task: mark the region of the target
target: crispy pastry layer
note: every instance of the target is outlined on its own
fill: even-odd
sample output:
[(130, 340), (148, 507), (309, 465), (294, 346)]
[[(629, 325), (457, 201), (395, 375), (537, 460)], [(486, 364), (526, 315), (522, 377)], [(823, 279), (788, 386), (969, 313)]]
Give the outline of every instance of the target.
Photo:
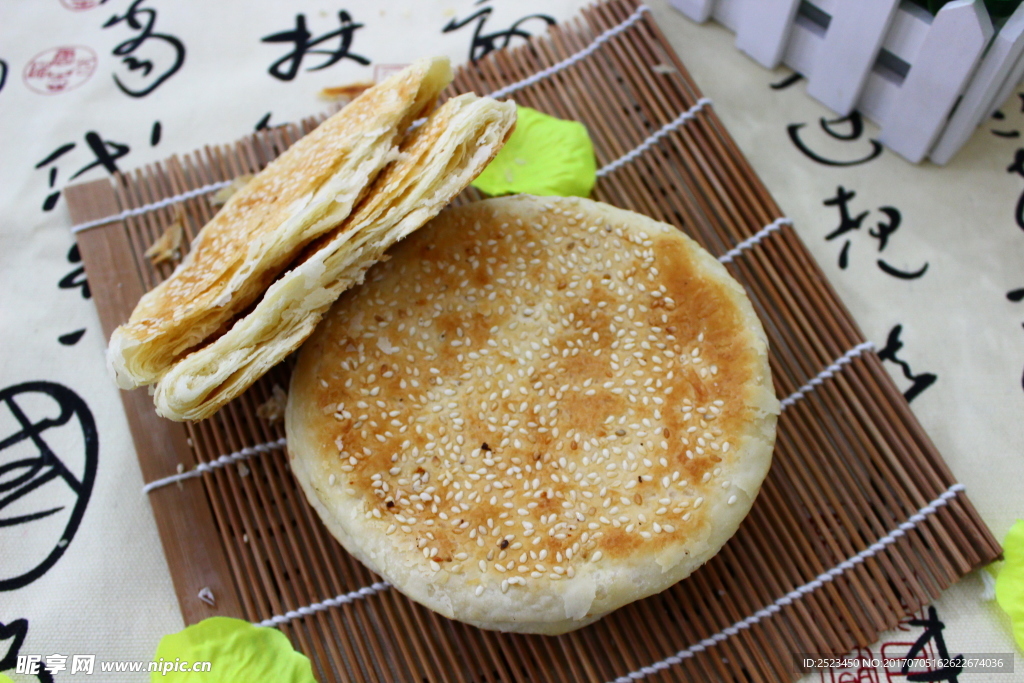
[(452, 79), (451, 69), (446, 57), (420, 61), (370, 89), (288, 149), (234, 195), (199, 233), (188, 255), (170, 277), (142, 297), (127, 323), (117, 328), (110, 339), (107, 357), (119, 386), (128, 389), (156, 382), (175, 362), (216, 333), (260, 297), (273, 280), (294, 260), (306, 245), (346, 219), (381, 170), (393, 157), (400, 139), (410, 124), (432, 108), (438, 94)]
[(154, 396), (158, 414), (174, 419), (201, 419), (209, 416), (301, 345), (333, 302), (348, 288), (362, 281), (366, 270), (380, 259), (387, 248), (427, 222), (472, 181), (500, 149), (515, 125), (515, 105), (467, 94), (448, 100), (403, 142), (397, 159), (380, 174), (363, 201), (345, 222), (309, 247), (301, 262), (271, 286), (255, 308), (212, 343), (192, 353), (172, 367), (160, 381)]

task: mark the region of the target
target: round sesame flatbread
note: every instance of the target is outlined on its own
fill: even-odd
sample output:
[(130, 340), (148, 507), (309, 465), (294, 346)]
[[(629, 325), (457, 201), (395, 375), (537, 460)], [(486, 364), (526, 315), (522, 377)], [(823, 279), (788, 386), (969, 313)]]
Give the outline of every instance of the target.
[(371, 268), (364, 285), (345, 292), (303, 347), (292, 380), (285, 420), (292, 471), (329, 529), (350, 552), (408, 596), (450, 618), (501, 631), (557, 634), (580, 627), (631, 601), (662, 591), (708, 561), (732, 535), (751, 506), (770, 464), (779, 405), (773, 392), (764, 332), (743, 290), (717, 261), (677, 229), (634, 213), (584, 199), (514, 196), (448, 209), (390, 252), (390, 259)]

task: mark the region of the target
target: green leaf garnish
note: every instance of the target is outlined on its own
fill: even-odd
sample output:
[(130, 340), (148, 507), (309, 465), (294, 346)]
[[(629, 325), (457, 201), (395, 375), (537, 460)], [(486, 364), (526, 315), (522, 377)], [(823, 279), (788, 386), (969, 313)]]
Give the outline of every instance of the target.
[(1003, 543), (1005, 561), (996, 578), (995, 589), (997, 604), (1010, 616), (1013, 634), (1018, 647), (1024, 652), (1024, 520), (1018, 520), (1011, 528)]
[(524, 193), (542, 196), (589, 196), (596, 180), (596, 163), (592, 143), (585, 126), (579, 122), (558, 119), (527, 107), (517, 106), (517, 120), (515, 129), (503, 148), (471, 185), (488, 195), (495, 196)]
[[(309, 658), (294, 650), (288, 638), (277, 629), (255, 626), (244, 620), (225, 617), (211, 617), (161, 639), (154, 658), (161, 670), (150, 673), (151, 683), (233, 683), (240, 681), (273, 681), (277, 683), (316, 683)], [(197, 662), (210, 662), (209, 671), (180, 671), (187, 665), (190, 670)]]

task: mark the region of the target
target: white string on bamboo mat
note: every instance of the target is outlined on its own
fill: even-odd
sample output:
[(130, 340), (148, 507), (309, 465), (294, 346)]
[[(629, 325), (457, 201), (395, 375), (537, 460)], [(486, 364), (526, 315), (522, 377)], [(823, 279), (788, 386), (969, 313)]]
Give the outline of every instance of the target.
[(816, 387), (823, 384), (825, 380), (834, 376), (837, 372), (841, 371), (843, 366), (850, 363), (855, 358), (865, 352), (875, 350), (875, 345), (870, 340), (855, 346), (809, 381), (789, 396), (781, 401), (781, 409), (784, 410), (795, 403)]
[(309, 616), (319, 611), (324, 611), (330, 608), (351, 603), (358, 599), (363, 599), (371, 595), (390, 589), (392, 585), (386, 582), (377, 582), (351, 592), (339, 595), (335, 597), (290, 611), (282, 615), (276, 615), (260, 622), (255, 622), (255, 626), (275, 627), (302, 616)]
[(732, 249), (718, 258), (719, 262), (726, 264), (730, 263), (745, 250), (757, 244), (770, 234), (785, 225), (792, 226), (793, 224), (791, 219), (784, 217), (780, 217), (764, 227), (750, 237), (740, 242)]
[(603, 32), (586, 47), (563, 60), (551, 66), (546, 68), (527, 78), (490, 93), (489, 97), (499, 99), (519, 90), (530, 86), (581, 61), (597, 50), (601, 45), (630, 27), (642, 18), (643, 14), (651, 10), (645, 5), (640, 5), (633, 13), (619, 24)]
[(256, 455), (271, 451), (285, 449), (287, 440), (283, 437), (275, 441), (244, 448), (236, 452), (220, 456), (214, 460), (207, 463), (200, 463), (192, 470), (161, 478), (144, 485), (142, 489), (143, 493), (149, 493), (153, 490), (176, 482), (198, 476), (204, 473)]
[(783, 608), (843, 574), (883, 550), (911, 530), (964, 489), (963, 485), (958, 483), (951, 486), (937, 498), (922, 508), (895, 529), (868, 547), (807, 583), (788, 593), (754, 614), (727, 627), (715, 634), (669, 657), (616, 678), (612, 683), (629, 683), (666, 670), (746, 629), (778, 612)]
[[(624, 31), (641, 19), (644, 13), (650, 11), (646, 5), (640, 5), (629, 17), (619, 24), (603, 32), (587, 46), (564, 60), (542, 70), (527, 78), (490, 93), (490, 97), (498, 99), (543, 80), (586, 58), (613, 37)], [(71, 227), (71, 232), (75, 233), (157, 210), (229, 186), (232, 180), (214, 183), (135, 208), (125, 210), (117, 214), (84, 222)]]
[(648, 137), (634, 149), (596, 171), (596, 177), (602, 178), (637, 158), (660, 141), (664, 137), (695, 117), (698, 112), (713, 102), (708, 98), (702, 97), (694, 105), (670, 122), (665, 124), (657, 131)]
[[(779, 598), (766, 607), (701, 641), (662, 660), (615, 679), (613, 683), (629, 683), (673, 666), (771, 616), (786, 606), (839, 577), (846, 571), (855, 567), (881, 551), (911, 530), (964, 489), (964, 485), (958, 483), (952, 485), (938, 497), (920, 509), (906, 521), (871, 545), (808, 582)], [(388, 582), (377, 582), (368, 586), (315, 603), (254, 623), (258, 626), (278, 626), (301, 616), (305, 616), (353, 602), (392, 588)]]
[(138, 216), (153, 211), (211, 192), (224, 188), (231, 184), (231, 180), (213, 183), (176, 195), (131, 209), (127, 209), (117, 214), (77, 224), (71, 228), (72, 233), (76, 233), (112, 222), (124, 220), (130, 217)]

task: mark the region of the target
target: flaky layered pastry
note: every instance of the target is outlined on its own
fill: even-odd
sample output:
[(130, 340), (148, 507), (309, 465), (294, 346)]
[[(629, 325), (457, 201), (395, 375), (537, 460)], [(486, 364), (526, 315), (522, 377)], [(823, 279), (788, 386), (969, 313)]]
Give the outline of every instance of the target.
[(387, 248), (423, 225), (464, 189), (497, 153), (515, 125), (515, 104), (467, 94), (448, 100), (403, 142), (397, 159), (382, 172), (351, 216), (337, 228), (310, 246), (299, 263), (271, 285), (256, 306), (219, 338), (176, 363), (160, 380), (154, 396), (158, 414), (174, 419), (200, 419), (210, 415), (302, 344), (340, 293), (361, 281), (367, 269), (381, 258)]
[(670, 225), (589, 200), (519, 196), (483, 201), (447, 210), (389, 252), (391, 258), (372, 267), (364, 284), (343, 294), (299, 353), (285, 414), (291, 469), (325, 524), (349, 551), (411, 598), (451, 618), (502, 631), (558, 634), (584, 625), (629, 602), (661, 591), (709, 560), (732, 535), (749, 510), (769, 467), (779, 407), (771, 383), (764, 332), (743, 290), (714, 258)]
[(397, 146), (407, 127), (433, 107), (438, 94), (451, 81), (452, 73), (446, 57), (420, 61), (370, 89), (288, 149), (231, 198), (197, 236), (188, 255), (170, 277), (141, 298), (128, 322), (114, 330), (108, 349), (108, 360), (120, 387), (127, 389), (154, 383), (180, 358), (228, 325), (232, 318), (251, 305), (308, 244), (346, 219), (383, 167), (392, 160)]

